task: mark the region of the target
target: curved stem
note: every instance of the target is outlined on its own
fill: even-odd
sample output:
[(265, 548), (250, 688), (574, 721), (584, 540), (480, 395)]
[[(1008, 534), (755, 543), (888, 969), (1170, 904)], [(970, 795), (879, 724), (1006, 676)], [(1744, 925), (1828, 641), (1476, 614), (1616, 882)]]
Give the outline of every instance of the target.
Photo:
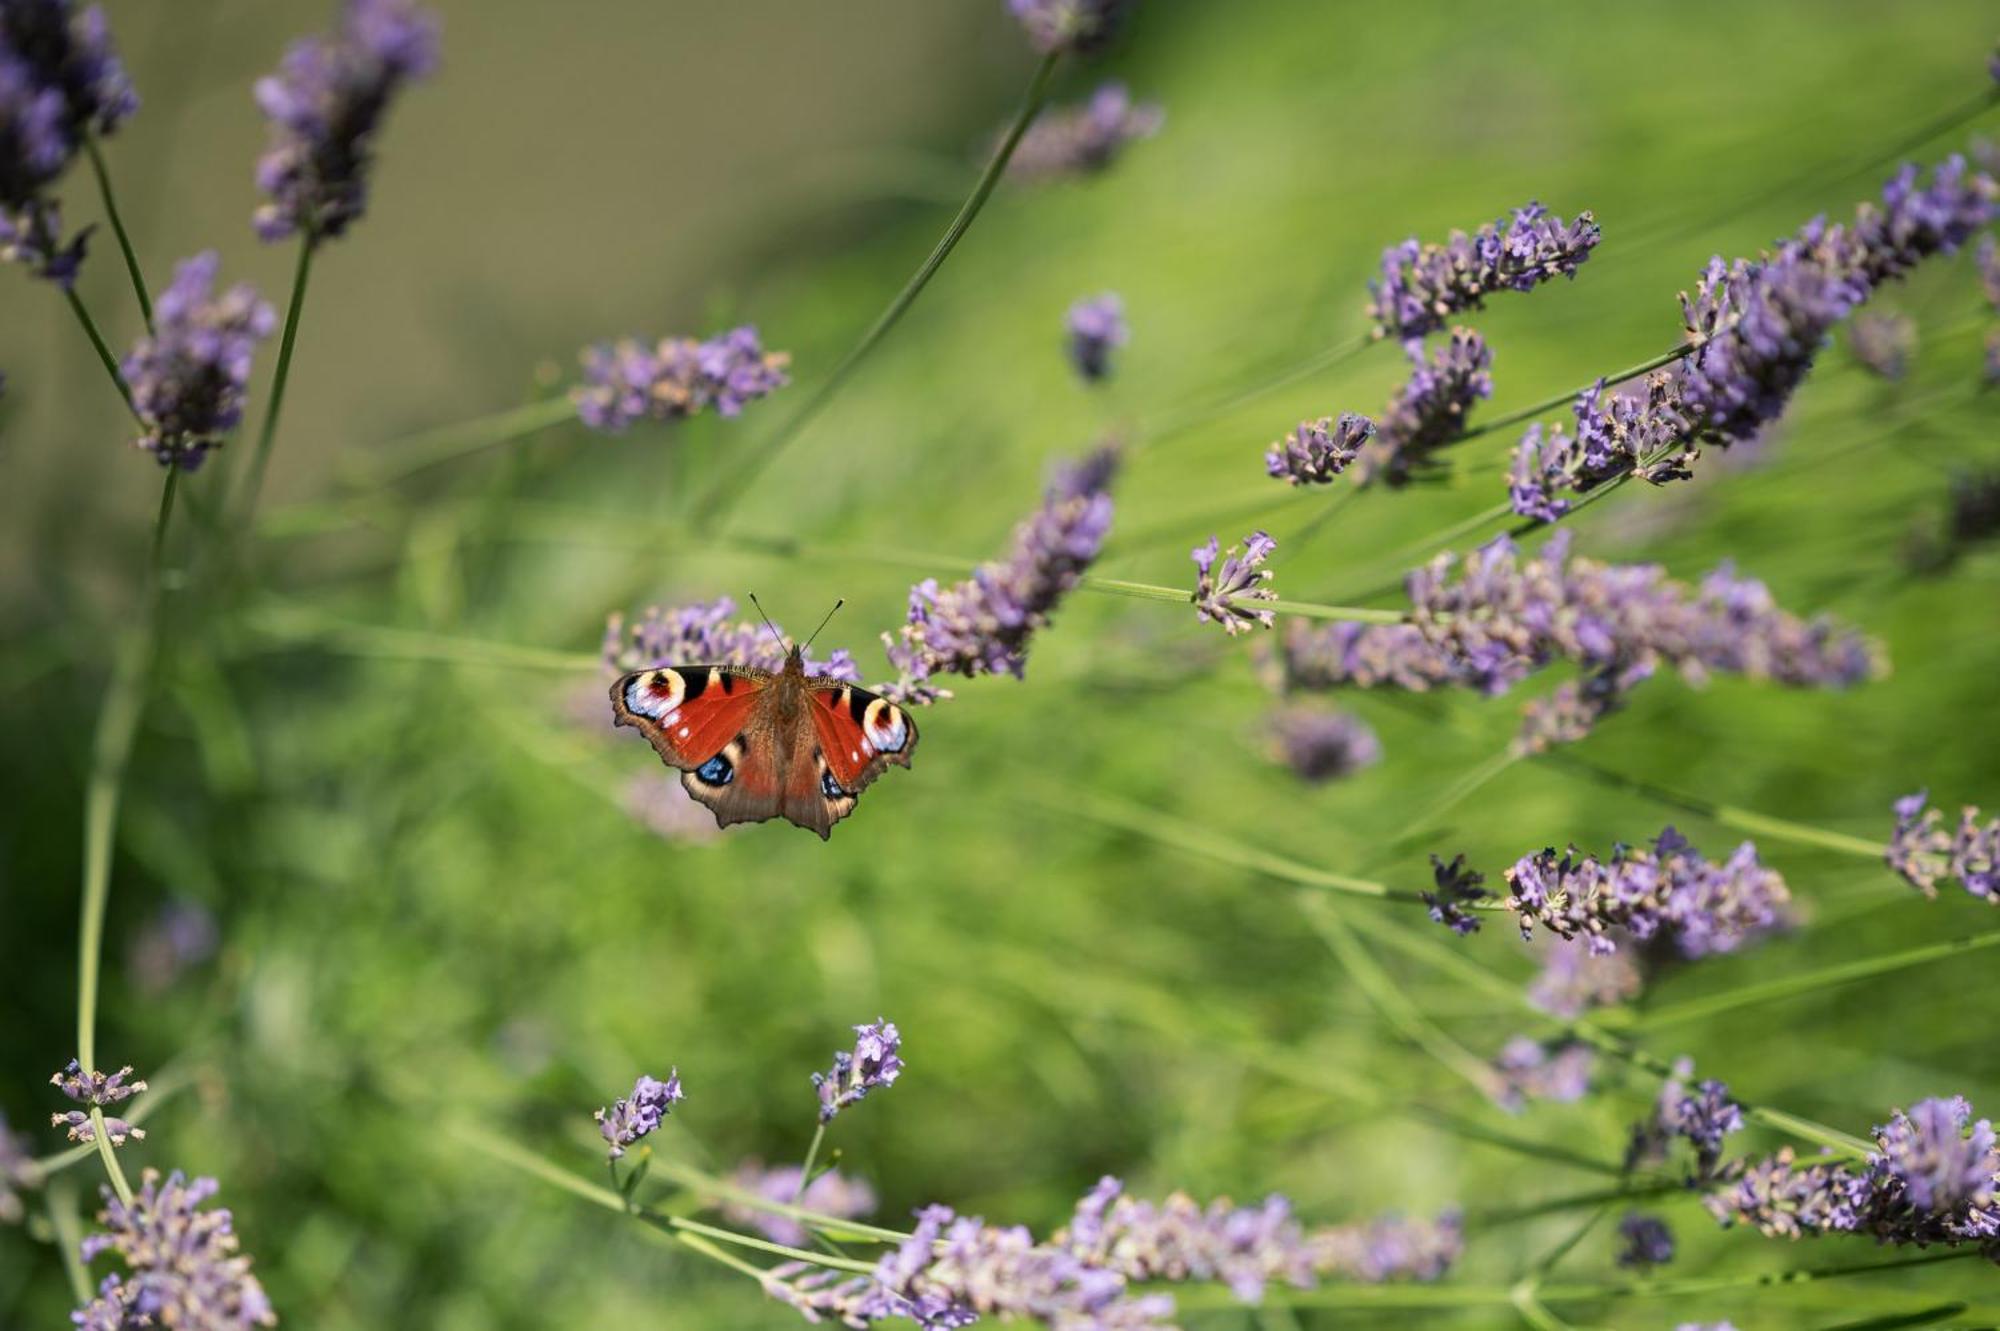
[(65, 287), (64, 294), (68, 304), (89, 340), (101, 363), (128, 410), (136, 414), (130, 389), (114, 356), (88, 311), (73, 289)]
[[(1348, 621), (1381, 624), (1403, 623), (1405, 616), (1398, 611), (1339, 605), (1328, 605), (1279, 599), (1243, 603), (1248, 608), (1309, 619)], [(1079, 583), (1081, 589), (1134, 598), (1191, 605), (1194, 599), (1190, 590), (1086, 575)]]
[(84, 141), (87, 154), (109, 222), (119, 245), (133, 289), (149, 334), (154, 331), (153, 309), (146, 282), (119, 210), (97, 139), (88, 135)]
[(237, 508), (238, 526), (247, 527), (254, 511), (275, 438), (286, 388), (315, 247), (314, 238), (309, 233), (300, 243), (292, 287), (268, 404)]
[(813, 1168), (824, 1139), (827, 1122), (823, 1119), (817, 1124), (802, 1166), (799, 1179), (791, 1201), (792, 1206), (800, 1205), (810, 1181)]
[(701, 531), (717, 523), (825, 406), (894, 325), (901, 319), (965, 234), (995, 188), (1024, 133), (1043, 107), (1060, 53), (1050, 53), (1039, 65), (1017, 116), (968, 197), (926, 259), (852, 349), (835, 366), (829, 375), (758, 448), (739, 463), (732, 466), (696, 505), (693, 523)]
[(110, 1141), (102, 1108), (93, 1106), (90, 1112), (95, 1144), (111, 1184), (120, 1201), (129, 1206), (133, 1203), (134, 1196), (117, 1156), (114, 1144)]

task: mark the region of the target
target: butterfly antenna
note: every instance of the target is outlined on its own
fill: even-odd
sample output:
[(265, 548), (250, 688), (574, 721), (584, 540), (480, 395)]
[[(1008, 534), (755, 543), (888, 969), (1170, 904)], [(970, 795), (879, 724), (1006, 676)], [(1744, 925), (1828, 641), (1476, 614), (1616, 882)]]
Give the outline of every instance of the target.
[(754, 593), (750, 593), (749, 598), (767, 627), (771, 631), (781, 650), (789, 651), (789, 647), (776, 625), (772, 622)]
[(844, 606), (844, 598), (839, 598), (807, 641), (805, 645), (809, 647), (811, 642), (815, 640), (818, 634), (826, 625), (837, 611)]

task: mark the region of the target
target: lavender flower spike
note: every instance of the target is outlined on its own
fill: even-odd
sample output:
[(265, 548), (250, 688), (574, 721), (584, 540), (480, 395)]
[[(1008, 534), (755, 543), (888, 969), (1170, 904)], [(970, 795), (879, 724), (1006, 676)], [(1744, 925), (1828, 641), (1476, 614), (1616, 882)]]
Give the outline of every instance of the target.
[[(768, 1169), (760, 1160), (752, 1159), (744, 1161), (729, 1177), (736, 1189), (780, 1204), (795, 1204), (819, 1215), (850, 1219), (872, 1213), (877, 1207), (875, 1192), (865, 1181), (842, 1174), (837, 1168), (817, 1173), (800, 1193), (801, 1168), (796, 1164)], [(722, 1207), (723, 1216), (737, 1226), (755, 1229), (776, 1242), (796, 1247), (804, 1245), (810, 1237), (804, 1226), (792, 1217), (729, 1200)]]
[(1124, 84), (1111, 82), (1100, 85), (1086, 102), (1072, 107), (1050, 109), (1034, 122), (1019, 141), (1007, 169), (1009, 177), (1028, 182), (1099, 173), (1111, 166), (1131, 143), (1153, 137), (1164, 124), (1164, 112), (1157, 102), (1135, 102)]
[(339, 30), (332, 37), (310, 36), (295, 43), (286, 53), (277, 73), (256, 82), (255, 101), (271, 125), (269, 146), (255, 169), (257, 186), (270, 199), (253, 214), (253, 226), (261, 239), (272, 242), (299, 233), (315, 244), (340, 235), (365, 212), (375, 141), (388, 108), (405, 84), (426, 77), (438, 64), (437, 20), (412, 0), (344, 0)]
[(1483, 889), (1484, 875), (1467, 867), (1465, 854), (1458, 854), (1449, 864), (1434, 854), (1430, 857), (1436, 891), (1420, 893), (1432, 921), (1444, 925), (1461, 937), (1479, 931), (1481, 920), (1467, 908), (1488, 899), (1492, 895)]
[(1896, 825), (1884, 854), (1888, 866), (1927, 897), (1935, 899), (1940, 881), (1957, 880), (1969, 893), (2000, 906), (2000, 818), (1990, 819), (1981, 827), (1978, 807), (1965, 805), (1954, 830), (1946, 831), (1940, 811), (1927, 808), (1927, 792), (1919, 791), (1895, 802)]
[(1659, 1217), (1632, 1211), (1621, 1220), (1618, 1230), (1624, 1245), (1615, 1260), (1619, 1266), (1644, 1269), (1670, 1262), (1675, 1254), (1675, 1244), (1671, 1228)]
[(1214, 536), (1190, 553), (1199, 573), (1193, 598), (1199, 621), (1220, 623), (1231, 636), (1249, 631), (1254, 624), (1269, 628), (1275, 623), (1275, 614), (1253, 603), (1278, 599), (1265, 585), (1275, 574), (1261, 567), (1276, 548), (1276, 541), (1261, 530), (1250, 533), (1239, 546), (1231, 546), (1218, 569), (1219, 541)]
[(876, 1023), (854, 1026), (857, 1039), (853, 1051), (836, 1051), (830, 1072), (812, 1074), (820, 1104), (819, 1119), (822, 1124), (829, 1122), (842, 1110), (866, 1097), (870, 1091), (892, 1085), (900, 1075), (904, 1065), (900, 1057), (900, 1035), (894, 1023), (879, 1019)]
[(685, 1098), (676, 1068), (664, 1082), (645, 1075), (638, 1077), (630, 1096), (618, 1099), (610, 1108), (594, 1111), (593, 1117), (598, 1124), (600, 1133), (609, 1146), (608, 1155), (612, 1161), (622, 1157), (629, 1146), (658, 1129), (676, 1104)]
[(581, 354), (585, 381), (570, 394), (582, 423), (602, 434), (617, 435), (642, 419), (665, 421), (684, 419), (711, 409), (724, 418), (739, 416), (744, 406), (788, 384), (789, 353), (764, 351), (755, 326), (744, 325), (709, 339), (667, 338), (650, 345), (629, 338), (588, 348)]
[(1282, 710), (1272, 718), (1272, 731), (1282, 758), (1302, 780), (1316, 784), (1342, 779), (1380, 761), (1381, 746), (1373, 730), (1357, 717), (1345, 712), (1296, 707)]
[(62, 1071), (52, 1075), (50, 1081), (68, 1098), (95, 1107), (101, 1107), (121, 1102), (145, 1091), (148, 1084), (142, 1079), (127, 1080), (134, 1070), (129, 1064), (110, 1074), (82, 1068), (79, 1061), (73, 1058)]
[(1463, 430), (1467, 413), (1477, 401), (1492, 397), (1491, 351), (1478, 332), (1456, 327), (1435, 355), (1426, 361), (1421, 343), (1407, 343), (1413, 367), (1410, 378), (1389, 402), (1381, 417), (1374, 440), (1360, 453), (1357, 477), (1363, 485), (1379, 481), (1396, 489), (1437, 470), (1436, 453)]
[(203, 1206), (218, 1190), (214, 1178), (187, 1179), (178, 1171), (162, 1179), (156, 1170), (146, 1169), (133, 1202), (125, 1204), (104, 1188), (105, 1208), (98, 1217), (105, 1231), (83, 1239), (80, 1258), (87, 1265), (109, 1250), (124, 1260), (126, 1271), (105, 1277), (95, 1298), (73, 1314), (72, 1321), (84, 1331), (112, 1331), (141, 1326), (233, 1331), (277, 1324), (276, 1314), (240, 1246), (229, 1210)]
[(153, 454), (160, 464), (191, 471), (241, 422), (256, 346), (274, 330), (275, 314), (249, 284), (239, 283), (217, 296), (213, 291), (219, 259), (211, 250), (179, 263), (172, 282), (155, 303), (155, 333), (140, 338), (120, 366), (131, 391), (133, 408), (146, 429), (136, 444)]
[(1567, 224), (1533, 201), (1471, 235), (1454, 230), (1444, 244), (1421, 243), (1414, 237), (1383, 252), (1380, 278), (1369, 283), (1371, 297), (1367, 309), (1378, 336), (1395, 336), (1407, 341), (1441, 329), (1452, 314), (1482, 307), (1485, 296), (1497, 290), (1527, 291), (1557, 276), (1573, 277), (1602, 236), (1589, 211)]
[(1670, 1143), (1677, 1138), (1688, 1140), (1696, 1156), (1695, 1180), (1704, 1181), (1715, 1177), (1721, 1157), (1723, 1138), (1743, 1128), (1742, 1109), (1729, 1097), (1727, 1085), (1714, 1079), (1704, 1080), (1690, 1092), (1687, 1084), (1693, 1076), (1693, 1062), (1683, 1057), (1674, 1064), (1671, 1074), (1663, 1084), (1650, 1118), (1634, 1126), (1626, 1160), (1627, 1169), (1663, 1163)]
[(1124, 319), (1122, 302), (1116, 294), (1107, 292), (1078, 302), (1069, 309), (1066, 316), (1070, 355), (1079, 375), (1087, 382), (1100, 382), (1109, 376), (1112, 351), (1127, 344), (1130, 331)]
[(1007, 0), (1008, 9), (1024, 29), (1035, 48), (1045, 54), (1061, 51), (1074, 51), (1087, 54), (1100, 50), (1109, 43), (1134, 0)]
[[(726, 595), (711, 602), (697, 602), (671, 609), (650, 607), (629, 626), (622, 614), (614, 613), (607, 618), (602, 657), (609, 676), (668, 665), (707, 664), (747, 666), (776, 672), (782, 669), (787, 651), (762, 622), (733, 621), (737, 604)], [(861, 677), (848, 651), (837, 648), (825, 661), (806, 660), (806, 674), (858, 684)]]
[(1526, 1035), (1510, 1038), (1492, 1065), (1499, 1078), (1498, 1104), (1511, 1113), (1519, 1113), (1531, 1099), (1568, 1104), (1582, 1099), (1589, 1091), (1596, 1062), (1595, 1052), (1588, 1046), (1577, 1042), (1562, 1042), (1548, 1046)]
[(1376, 428), (1369, 418), (1352, 413), (1344, 413), (1337, 418), (1322, 417), (1315, 421), (1304, 421), (1286, 438), (1275, 443), (1265, 455), (1267, 474), (1295, 486), (1310, 484), (1326, 484), (1353, 464)]

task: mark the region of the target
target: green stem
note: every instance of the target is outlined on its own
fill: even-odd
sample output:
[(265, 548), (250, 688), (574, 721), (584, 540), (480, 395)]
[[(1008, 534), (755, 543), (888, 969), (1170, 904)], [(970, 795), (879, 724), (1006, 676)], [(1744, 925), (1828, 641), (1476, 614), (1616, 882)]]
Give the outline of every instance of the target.
[(800, 1205), (811, 1178), (813, 1167), (824, 1139), (826, 1128), (826, 1122), (823, 1118), (817, 1124), (802, 1166), (799, 1179), (791, 1201), (792, 1206)]
[(1461, 431), (1446, 442), (1451, 445), (1460, 444), (1525, 422), (1572, 401), (1601, 382), (1607, 389), (1684, 358), (1699, 348), (1699, 343), (1685, 343), (1675, 348), (1658, 354), (1578, 388), (1554, 395), (1531, 405), (1492, 419), (1483, 421), (1479, 425)]
[[(187, 1070), (170, 1068), (147, 1078), (149, 1088), (144, 1096), (134, 1101), (131, 1111), (123, 1116), (134, 1126), (141, 1125), (172, 1096), (186, 1087), (192, 1080)], [(42, 1178), (52, 1177), (97, 1154), (96, 1143), (85, 1143), (39, 1158), (32, 1162), (32, 1170)]]
[(814, 1212), (796, 1205), (779, 1202), (679, 1163), (656, 1156), (654, 1166), (656, 1172), (681, 1184), (691, 1191), (708, 1197), (731, 1201), (750, 1208), (790, 1218), (810, 1229), (848, 1239), (864, 1239), (899, 1245), (910, 1237), (904, 1232)]
[(104, 368), (128, 409), (137, 417), (130, 389), (116, 359), (80, 298), (73, 289), (65, 287), (64, 294), (67, 302), (84, 331)]
[[(1328, 605), (1280, 599), (1242, 602), (1247, 608), (1302, 618), (1382, 624), (1401, 624), (1407, 616), (1398, 611), (1339, 605)], [(1191, 605), (1194, 599), (1191, 590), (1087, 575), (1078, 584), (1086, 590), (1141, 599)]]
[(237, 508), (237, 526), (247, 529), (252, 518), (275, 439), (286, 389), (316, 243), (309, 231), (300, 241), (290, 296), (268, 403)]
[(83, 1265), (80, 1252), (82, 1233), (78, 1212), (78, 1200), (73, 1180), (57, 1180), (49, 1187), (46, 1199), (46, 1211), (75, 1301), (80, 1308), (93, 1300), (94, 1293), (87, 1269)]
[(95, 136), (86, 136), (84, 141), (87, 154), (109, 222), (119, 245), (133, 290), (149, 333), (154, 331), (153, 309), (147, 286), (117, 203), (99, 144)]
[(695, 506), (694, 523), (700, 531), (713, 527), (836, 394), (875, 347), (908, 310), (963, 237), (994, 190), (1023, 135), (1043, 107), (1060, 54), (1051, 52), (1039, 65), (1017, 115), (967, 199), (922, 264), (854, 346), (819, 386), (747, 457), (732, 464), (717, 483)]
[(111, 1184), (120, 1201), (129, 1206), (133, 1203), (134, 1195), (117, 1156), (114, 1144), (110, 1141), (102, 1108), (94, 1105), (90, 1111), (90, 1120), (93, 1130), (95, 1144)]
[(397, 441), (371, 453), (368, 480), (376, 484), (387, 484), (407, 478), (435, 466), (494, 447), (517, 441), (575, 418), (575, 407), (567, 397), (551, 397), (470, 421), (453, 424)]

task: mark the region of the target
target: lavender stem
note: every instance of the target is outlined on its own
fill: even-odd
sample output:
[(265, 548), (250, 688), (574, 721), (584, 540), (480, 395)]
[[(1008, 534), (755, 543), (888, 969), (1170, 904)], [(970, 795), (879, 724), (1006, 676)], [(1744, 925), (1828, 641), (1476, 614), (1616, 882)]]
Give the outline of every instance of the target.
[(64, 296), (129, 411), (134, 410), (131, 392), (115, 357), (104, 340), (95, 322), (73, 288), (64, 287)]
[(91, 135), (84, 140), (87, 157), (92, 169), (108, 219), (118, 242), (148, 334), (154, 333), (152, 302), (136, 254), (115, 199), (108, 171), (96, 137)]
[(300, 242), (292, 287), (270, 394), (255, 450), (242, 486), (243, 494), (238, 507), (238, 527), (247, 528), (252, 518), (275, 437), (291, 366), (291, 362), (315, 248), (314, 235), (308, 231)]

